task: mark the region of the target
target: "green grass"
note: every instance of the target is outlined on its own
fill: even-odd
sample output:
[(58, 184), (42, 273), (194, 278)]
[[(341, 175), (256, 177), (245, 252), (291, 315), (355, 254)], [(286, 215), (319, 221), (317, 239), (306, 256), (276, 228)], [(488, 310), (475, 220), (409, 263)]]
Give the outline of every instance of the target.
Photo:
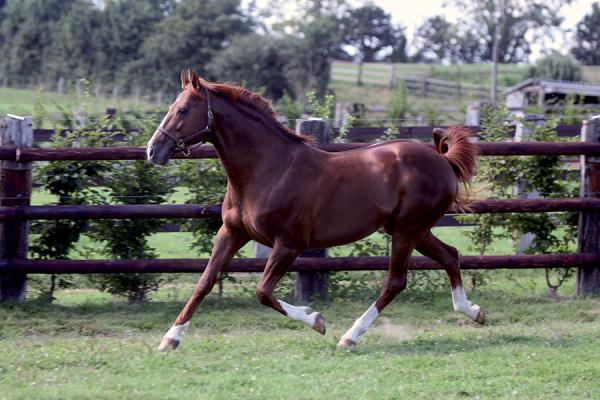
[[(78, 97), (73, 93), (60, 94), (52, 92), (45, 92), (40, 90), (11, 88), (0, 88), (0, 115), (3, 116), (8, 113), (19, 115), (30, 115), (35, 114), (36, 104), (43, 104), (46, 113), (54, 116), (62, 110), (72, 111), (81, 107), (82, 102), (86, 102), (89, 112), (94, 113), (104, 113), (107, 108), (115, 108), (121, 111), (133, 109), (155, 109), (154, 105), (144, 101), (137, 102), (130, 98), (125, 98), (121, 97), (114, 99), (107, 97), (95, 97), (93, 96), (88, 98)], [(52, 119), (45, 121), (48, 127), (52, 126)]]
[[(400, 63), (395, 65), (395, 73), (398, 78), (418, 77), (440, 79), (475, 84), (489, 84), (491, 77), (491, 64), (455, 64), (451, 65), (429, 64)], [(363, 68), (363, 78), (375, 80), (374, 84), (389, 85), (392, 71), (392, 66), (388, 63), (364, 63)], [(528, 66), (513, 64), (500, 64), (498, 70), (498, 78), (500, 86), (508, 86), (513, 85), (524, 79)], [(356, 77), (358, 72), (358, 65), (354, 64), (334, 61), (332, 65), (332, 81), (337, 81), (346, 77)], [(587, 76), (593, 77), (591, 68)]]
[(552, 398), (569, 399), (598, 398), (600, 394), (597, 378), (600, 373), (600, 299), (567, 299), (558, 303), (550, 300), (538, 289), (532, 291), (527, 281), (539, 281), (539, 276), (526, 272), (515, 282), (496, 274), (502, 280), (469, 296), (487, 310), (489, 324), (480, 328), (452, 311), (449, 293), (432, 294), (427, 297), (404, 293), (389, 306), (363, 338), (356, 352), (338, 351), (335, 346), (339, 337), (372, 302), (373, 298), (339, 299), (317, 307), (328, 320), (328, 334), (324, 337), (259, 305), (254, 298), (244, 295), (221, 299), (211, 296), (201, 306), (180, 348), (172, 353), (159, 353), (154, 349), (192, 289), (188, 284), (164, 288), (149, 304), (126, 304), (89, 290), (61, 291), (55, 304), (50, 305), (29, 301), (23, 304), (0, 306), (0, 345), (0, 399), (115, 399), (143, 398), (148, 399), (257, 399), (276, 398), (291, 399), (388, 398), (411, 399), (543, 399)]

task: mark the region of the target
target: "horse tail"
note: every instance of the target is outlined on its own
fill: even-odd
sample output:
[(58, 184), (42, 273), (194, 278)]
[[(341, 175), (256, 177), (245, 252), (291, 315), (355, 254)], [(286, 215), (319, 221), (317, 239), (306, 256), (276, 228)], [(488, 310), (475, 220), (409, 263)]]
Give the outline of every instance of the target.
[(459, 189), (455, 201), (455, 205), (460, 209), (467, 209), (470, 202), (470, 182), (476, 171), (477, 157), (479, 153), (477, 146), (468, 140), (473, 135), (469, 129), (461, 125), (455, 125), (444, 130), (437, 128), (433, 130), (433, 138), (437, 152), (447, 159), (454, 171), (459, 182)]

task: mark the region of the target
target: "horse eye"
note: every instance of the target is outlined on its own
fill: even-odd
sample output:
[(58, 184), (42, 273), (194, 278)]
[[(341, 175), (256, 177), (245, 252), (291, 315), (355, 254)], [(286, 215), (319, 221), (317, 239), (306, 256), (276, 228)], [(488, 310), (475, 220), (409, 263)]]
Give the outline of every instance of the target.
[(188, 109), (186, 108), (180, 108), (178, 111), (179, 114), (183, 115), (187, 113)]

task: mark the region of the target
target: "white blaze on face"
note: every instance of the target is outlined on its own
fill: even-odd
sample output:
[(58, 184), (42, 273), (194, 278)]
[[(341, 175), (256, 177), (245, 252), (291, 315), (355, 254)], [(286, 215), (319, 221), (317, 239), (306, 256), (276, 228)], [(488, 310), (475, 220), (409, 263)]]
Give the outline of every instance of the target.
[(355, 321), (353, 325), (343, 336), (341, 340), (349, 340), (355, 343), (357, 343), (359, 337), (364, 334), (377, 317), (379, 312), (374, 302), (369, 309)]
[(462, 313), (472, 319), (476, 318), (479, 312), (480, 308), (476, 305), (472, 305), (470, 301), (468, 301), (466, 294), (462, 286), (458, 286), (452, 289), (452, 298), (455, 311)]
[(290, 319), (302, 322), (310, 327), (314, 327), (318, 313), (319, 312), (314, 312), (308, 315), (309, 307), (297, 307), (280, 300), (278, 300), (279, 303), (286, 313), (286, 314)]
[(184, 324), (180, 325), (173, 325), (164, 336), (166, 338), (171, 339), (176, 341), (180, 341), (180, 336), (186, 332), (187, 332), (189, 325), (189, 321)]
[[(155, 141), (157, 137), (160, 133), (158, 129), (157, 129), (152, 136), (148, 142), (146, 146), (146, 150), (147, 158), (148, 161), (151, 161), (151, 157), (150, 150)], [(164, 125), (167, 115), (165, 115), (165, 116), (159, 125), (161, 129)]]

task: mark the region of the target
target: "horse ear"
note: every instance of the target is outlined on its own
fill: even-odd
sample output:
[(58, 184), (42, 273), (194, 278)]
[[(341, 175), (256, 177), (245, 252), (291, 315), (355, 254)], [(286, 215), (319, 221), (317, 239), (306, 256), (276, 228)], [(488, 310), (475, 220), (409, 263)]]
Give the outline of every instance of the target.
[(199, 76), (195, 70), (192, 70), (191, 78), (191, 82), (193, 86), (196, 90), (199, 90), (201, 87), (202, 86), (200, 77)]
[(447, 136), (444, 130), (440, 128), (434, 128), (433, 131), (433, 137), (436, 149), (441, 154), (447, 153), (448, 149), (447, 140)]
[(185, 70), (182, 70), (181, 73), (180, 78), (181, 80), (182, 90), (185, 89), (185, 88), (190, 82), (187, 75), (186, 76)]

